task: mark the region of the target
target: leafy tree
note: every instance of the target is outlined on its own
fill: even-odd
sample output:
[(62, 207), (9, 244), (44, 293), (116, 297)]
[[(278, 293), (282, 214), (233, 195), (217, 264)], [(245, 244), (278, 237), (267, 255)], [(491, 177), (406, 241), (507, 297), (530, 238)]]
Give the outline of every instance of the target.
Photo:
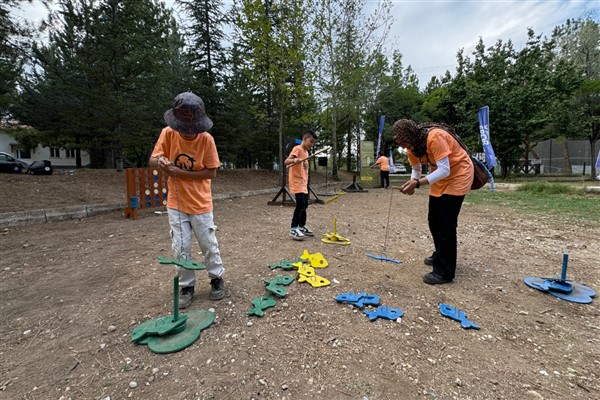
[(124, 157), (132, 159), (138, 165), (144, 163), (153, 142), (153, 133), (160, 131), (165, 106), (173, 98), (172, 90), (182, 78), (176, 74), (182, 70), (178, 50), (182, 44), (177, 32), (177, 25), (163, 3), (152, 0), (141, 0), (133, 2), (118, 0), (104, 0), (99, 2), (91, 0), (63, 0), (58, 2), (58, 11), (50, 15), (48, 23), (50, 29), (48, 42), (36, 45), (33, 69), (25, 82), (21, 105), (16, 109), (22, 121), (53, 137), (53, 141), (69, 148), (84, 149), (90, 152), (93, 166), (123, 167), (119, 162)]
[[(558, 43), (558, 56), (563, 65), (570, 65), (571, 69), (563, 68), (563, 75), (569, 75), (571, 79), (562, 79), (566, 82), (570, 82), (570, 88), (578, 83), (576, 90), (572, 91), (573, 95), (570, 100), (564, 99), (557, 107), (558, 115), (565, 122), (572, 122), (575, 127), (569, 137), (576, 138), (586, 137), (590, 144), (591, 156), (590, 163), (592, 167), (592, 176), (596, 175), (594, 158), (597, 154), (595, 146), (600, 137), (600, 88), (598, 83), (600, 79), (600, 28), (594, 14), (590, 14), (586, 17), (574, 20), (567, 20), (565, 24), (556, 27), (553, 33), (553, 37)], [(564, 85), (563, 80), (559, 83)], [(573, 77), (573, 73), (578, 75)], [(577, 132), (587, 132), (582, 134)]]
[(17, 8), (22, 1), (16, 0), (4, 0), (0, 5), (0, 120), (6, 119), (9, 115), (9, 108), (17, 96), (17, 82), (22, 72), (29, 45), (27, 40), (30, 36), (31, 31), (18, 21), (11, 17), (10, 12), (11, 8)]
[[(295, 110), (302, 109), (310, 102), (311, 95), (310, 74), (306, 67), (309, 45), (305, 23), (308, 19), (308, 3), (267, 0), (241, 0), (235, 10), (236, 36), (236, 44), (240, 50), (246, 53), (246, 57), (238, 67), (246, 78), (253, 96), (253, 109), (257, 112), (256, 119), (259, 125), (255, 127), (254, 141), (259, 147), (258, 154), (261, 161), (270, 164), (275, 160), (274, 154), (279, 154), (276, 158), (281, 171), (283, 171), (283, 140), (284, 132), (289, 125)], [(272, 134), (277, 130), (277, 135)]]
[[(319, 62), (318, 84), (323, 91), (325, 101), (331, 118), (330, 143), (332, 147), (332, 177), (338, 179), (339, 158), (342, 153), (338, 148), (341, 144), (338, 139), (338, 124), (344, 119), (349, 120), (348, 116), (351, 111), (360, 116), (362, 107), (358, 102), (364, 101), (368, 92), (357, 90), (369, 88), (367, 76), (368, 66), (377, 61), (376, 57), (369, 58), (369, 55), (376, 55), (387, 35), (392, 20), (390, 10), (391, 4), (388, 0), (377, 3), (375, 9), (369, 17), (365, 17), (362, 12), (365, 4), (365, 0), (316, 0), (315, 29), (320, 51), (317, 58)], [(347, 134), (352, 130), (346, 127)], [(367, 49), (374, 49), (370, 54)]]

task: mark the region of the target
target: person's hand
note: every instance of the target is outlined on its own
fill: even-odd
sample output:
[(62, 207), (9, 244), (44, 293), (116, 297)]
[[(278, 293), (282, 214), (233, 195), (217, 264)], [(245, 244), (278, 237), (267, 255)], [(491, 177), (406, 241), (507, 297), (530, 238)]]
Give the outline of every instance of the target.
[(414, 192), (416, 188), (416, 181), (412, 179), (411, 179), (404, 183), (400, 189), (401, 192), (405, 194), (410, 195), (414, 194)]
[(170, 163), (166, 165), (164, 170), (167, 175), (170, 176), (175, 177), (177, 174), (179, 170), (179, 168), (172, 163)]
[(158, 167), (159, 167), (164, 170), (169, 166), (174, 164), (170, 161), (170, 160), (163, 156), (159, 156), (158, 158), (157, 156), (157, 161)]

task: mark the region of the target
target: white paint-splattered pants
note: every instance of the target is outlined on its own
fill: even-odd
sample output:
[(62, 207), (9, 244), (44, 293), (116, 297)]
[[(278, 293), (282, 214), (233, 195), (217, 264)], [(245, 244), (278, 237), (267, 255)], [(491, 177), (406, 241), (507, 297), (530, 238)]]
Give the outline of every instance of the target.
[[(213, 212), (201, 214), (188, 214), (184, 212), (169, 208), (168, 211), (169, 221), (171, 229), (172, 247), (174, 258), (179, 258), (188, 260), (192, 260), (191, 248), (192, 246), (192, 232), (194, 233), (204, 257), (204, 264), (206, 265), (208, 274), (211, 279), (222, 276), (224, 272), (216, 235), (216, 226), (213, 221)], [(179, 287), (195, 286), (196, 276), (195, 271), (177, 267), (177, 273), (179, 277)]]

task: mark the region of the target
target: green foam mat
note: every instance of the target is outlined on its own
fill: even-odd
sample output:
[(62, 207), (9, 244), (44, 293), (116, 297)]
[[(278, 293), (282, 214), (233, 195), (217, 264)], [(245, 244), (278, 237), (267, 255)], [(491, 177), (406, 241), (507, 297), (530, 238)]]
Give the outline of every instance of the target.
[(147, 343), (149, 349), (154, 352), (160, 354), (177, 352), (188, 347), (192, 344), (199, 338), (202, 331), (210, 326), (214, 322), (215, 314), (207, 310), (192, 310), (185, 314), (187, 317), (184, 330), (180, 332), (161, 336), (151, 336)]

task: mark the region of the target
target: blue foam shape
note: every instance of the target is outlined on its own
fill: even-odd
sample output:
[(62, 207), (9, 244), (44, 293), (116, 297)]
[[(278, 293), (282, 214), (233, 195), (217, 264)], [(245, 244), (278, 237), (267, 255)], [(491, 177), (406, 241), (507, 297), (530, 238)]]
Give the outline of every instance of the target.
[(445, 316), (461, 323), (461, 327), (465, 329), (471, 328), (476, 329), (480, 329), (479, 325), (476, 324), (468, 320), (466, 314), (462, 311), (454, 307), (447, 304), (442, 303), (440, 306), (440, 310), (441, 314)]
[(336, 301), (351, 304), (359, 308), (362, 308), (366, 305), (379, 305), (380, 300), (378, 295), (370, 294), (366, 292), (357, 293), (357, 294), (346, 292), (347, 293), (342, 293), (336, 296)]
[(382, 305), (378, 307), (375, 311), (367, 310), (362, 311), (369, 317), (369, 319), (372, 321), (378, 318), (383, 318), (391, 320), (394, 320), (403, 316), (403, 312), (401, 309)]
[(402, 261), (389, 258), (372, 254), (367, 254), (368, 257), (382, 261), (386, 261), (398, 264), (402, 263)]
[(554, 278), (527, 277), (523, 281), (530, 287), (548, 293), (556, 297), (566, 301), (582, 304), (589, 304), (596, 295), (596, 292), (591, 288), (576, 282), (568, 280), (564, 281), (571, 284), (572, 288), (571, 292), (568, 293), (552, 290), (552, 286), (547, 285), (548, 280), (549, 281), (557, 280)]

